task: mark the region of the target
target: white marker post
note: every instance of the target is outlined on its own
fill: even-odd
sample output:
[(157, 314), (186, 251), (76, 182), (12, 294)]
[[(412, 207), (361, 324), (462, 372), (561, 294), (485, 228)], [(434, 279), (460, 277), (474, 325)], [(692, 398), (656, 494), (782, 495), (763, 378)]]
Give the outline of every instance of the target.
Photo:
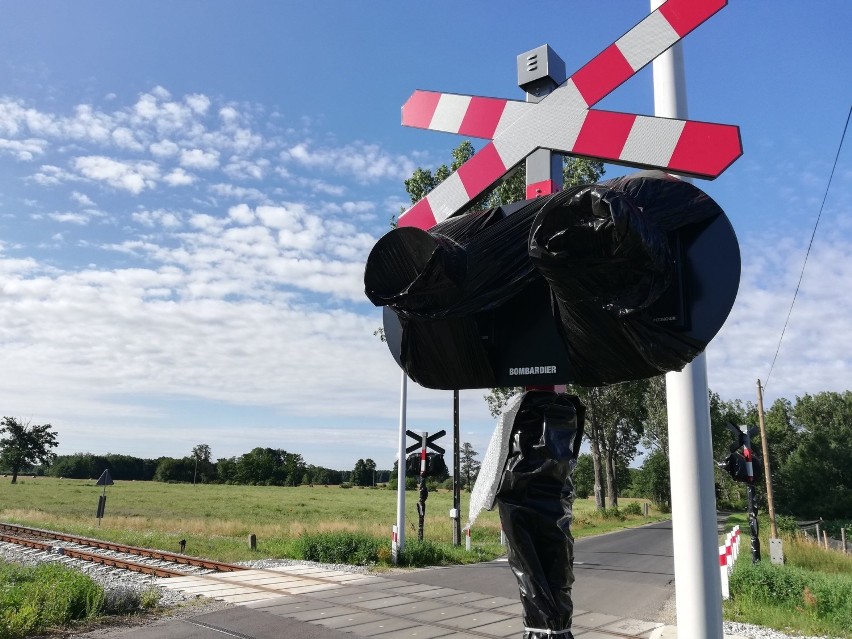
[[(672, 507), (675, 584), (678, 637), (693, 639), (723, 639), (722, 595), (720, 582), (710, 417), (705, 353), (701, 353), (680, 372), (668, 373), (666, 377)], [(653, 61), (655, 117), (687, 118), (687, 110), (682, 48), (680, 41)], [(651, 0), (652, 12), (663, 4), (662, 0)]]
[(404, 544), (405, 518), (405, 467), (406, 445), (406, 415), (407, 393), (407, 374), (402, 370), (401, 384), (399, 430), (399, 447), (397, 505), (396, 542), (392, 550), (393, 554), (392, 558), (394, 563), (398, 563), (398, 553), (402, 551)]

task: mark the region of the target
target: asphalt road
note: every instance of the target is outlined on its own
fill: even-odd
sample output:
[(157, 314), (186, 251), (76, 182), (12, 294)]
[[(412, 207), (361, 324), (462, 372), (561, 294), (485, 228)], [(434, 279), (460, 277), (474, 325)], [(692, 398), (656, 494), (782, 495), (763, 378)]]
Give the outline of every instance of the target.
[[(672, 522), (666, 521), (642, 527), (576, 540), (575, 545), (575, 582), (572, 592), (575, 609), (579, 609), (640, 619), (673, 623), (674, 572), (673, 563)], [(396, 579), (446, 587), (510, 598), (518, 598), (518, 586), (507, 562), (498, 560), (490, 563), (423, 570), (412, 573), (393, 575)]]
[[(583, 611), (652, 622), (674, 623), (674, 605), (672, 524), (668, 521), (637, 528), (578, 540), (575, 544), (575, 583), (572, 592), (576, 615)], [(166, 621), (142, 628), (121, 630), (112, 629), (103, 634), (96, 633), (84, 635), (85, 639), (120, 636), (124, 639), (218, 639), (229, 636), (243, 639), (268, 639), (286, 637), (305, 639), (342, 639), (353, 636), (336, 629), (276, 614), (274, 609), (265, 610), (248, 607), (235, 607), (193, 617)], [(518, 602), (517, 584), (506, 560), (489, 563), (388, 574), (394, 580), (450, 588), (459, 591), (485, 594)], [(311, 605), (304, 610), (313, 615)]]

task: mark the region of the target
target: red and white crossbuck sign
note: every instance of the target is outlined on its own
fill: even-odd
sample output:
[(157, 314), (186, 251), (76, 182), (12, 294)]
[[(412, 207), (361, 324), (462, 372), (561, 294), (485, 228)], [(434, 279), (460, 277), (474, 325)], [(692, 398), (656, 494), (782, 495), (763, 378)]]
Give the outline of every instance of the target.
[(596, 110), (591, 107), (727, 4), (727, 0), (668, 0), (594, 58), (538, 103), (416, 90), (402, 108), (402, 125), (493, 140), (399, 218), (399, 225), (426, 229), (464, 209), (469, 202), (497, 181), (537, 148), (633, 166), (657, 168), (674, 173), (710, 179), (717, 177), (743, 153), (737, 126)]

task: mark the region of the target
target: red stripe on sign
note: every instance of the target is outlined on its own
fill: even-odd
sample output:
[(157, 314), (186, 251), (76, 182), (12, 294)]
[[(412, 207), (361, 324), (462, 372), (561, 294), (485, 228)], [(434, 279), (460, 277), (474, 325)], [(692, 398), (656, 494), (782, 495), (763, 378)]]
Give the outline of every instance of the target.
[(634, 71), (617, 46), (613, 43), (584, 66), (576, 72), (571, 77), (588, 106), (592, 106), (634, 74)]
[(402, 107), (402, 125), (420, 128), (428, 128), (436, 109), (442, 93), (422, 91), (417, 90), (413, 93)]
[(726, 561), (727, 557), (725, 552), (721, 551), (720, 550), (719, 557), (719, 563), (720, 567), (722, 567), (726, 566)]
[(679, 36), (683, 37), (721, 9), (727, 4), (727, 0), (669, 0), (660, 6), (659, 10)]
[(672, 172), (681, 172), (709, 178), (715, 178), (731, 165), (742, 153), (739, 127), (735, 126), (691, 121), (687, 121), (676, 145), (668, 166)]
[(428, 199), (424, 197), (400, 217), (398, 223), (398, 227), (414, 227), (426, 230), (436, 225), (436, 219), (433, 213)]
[(601, 111), (589, 111), (574, 145), (571, 153), (599, 158), (618, 159), (623, 149), (637, 116), (633, 114), (620, 113)]
[(479, 97), (472, 97), (458, 132), (459, 134), (488, 139), (493, 138), (507, 101), (502, 99)]
[(457, 171), (469, 199), (473, 199), (504, 174), (507, 170), (496, 148), (493, 143), (489, 143), (464, 164)]
[[(555, 181), (551, 180), (545, 180), (539, 182), (527, 185), (525, 195), (526, 199), (531, 199), (542, 196), (550, 195), (558, 191)], [(532, 389), (553, 390), (553, 386), (548, 386), (544, 387), (527, 387), (528, 390)]]

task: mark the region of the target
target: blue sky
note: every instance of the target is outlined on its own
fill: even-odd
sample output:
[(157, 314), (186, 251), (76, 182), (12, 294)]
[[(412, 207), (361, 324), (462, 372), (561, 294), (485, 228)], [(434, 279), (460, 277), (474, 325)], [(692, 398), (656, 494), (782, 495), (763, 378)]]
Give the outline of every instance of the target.
[[(546, 42), (563, 57), (570, 74), (649, 13), (647, 1), (607, 0), (536, 3), (531, 10), (509, 2), (226, 2), (120, 2), (4, 2), (0, 50), (0, 413), (56, 426), (62, 454), (80, 451), (182, 456), (199, 442), (211, 444), (215, 458), (240, 454), (260, 445), (300, 452), (312, 464), (350, 469), (358, 458), (372, 457), (383, 468), (394, 462), (400, 372), (373, 333), (382, 316), (362, 295), (363, 264), (368, 251), (407, 199), (401, 182), (415, 167), (441, 164), (461, 138), (400, 127), (400, 108), (414, 89), (524, 99), (516, 84), (515, 57)], [(845, 0), (810, 3), (735, 1), (684, 39), (690, 119), (740, 125), (745, 155), (715, 181), (697, 183), (726, 209), (744, 253), (739, 298), (726, 326), (708, 348), (709, 385), (726, 399), (754, 400), (755, 379), (767, 377), (852, 99), (852, 6)], [(767, 392), (767, 400), (852, 387), (852, 257), (852, 152), (848, 141), (841, 154), (799, 295)], [(451, 426), (452, 395), (409, 386), (409, 428), (433, 431)], [(598, 108), (653, 114), (651, 74), (646, 68), (598, 104)], [(484, 452), (492, 427), (480, 390), (462, 392), (462, 437)], [(608, 167), (607, 176), (623, 174), (623, 167)]]

